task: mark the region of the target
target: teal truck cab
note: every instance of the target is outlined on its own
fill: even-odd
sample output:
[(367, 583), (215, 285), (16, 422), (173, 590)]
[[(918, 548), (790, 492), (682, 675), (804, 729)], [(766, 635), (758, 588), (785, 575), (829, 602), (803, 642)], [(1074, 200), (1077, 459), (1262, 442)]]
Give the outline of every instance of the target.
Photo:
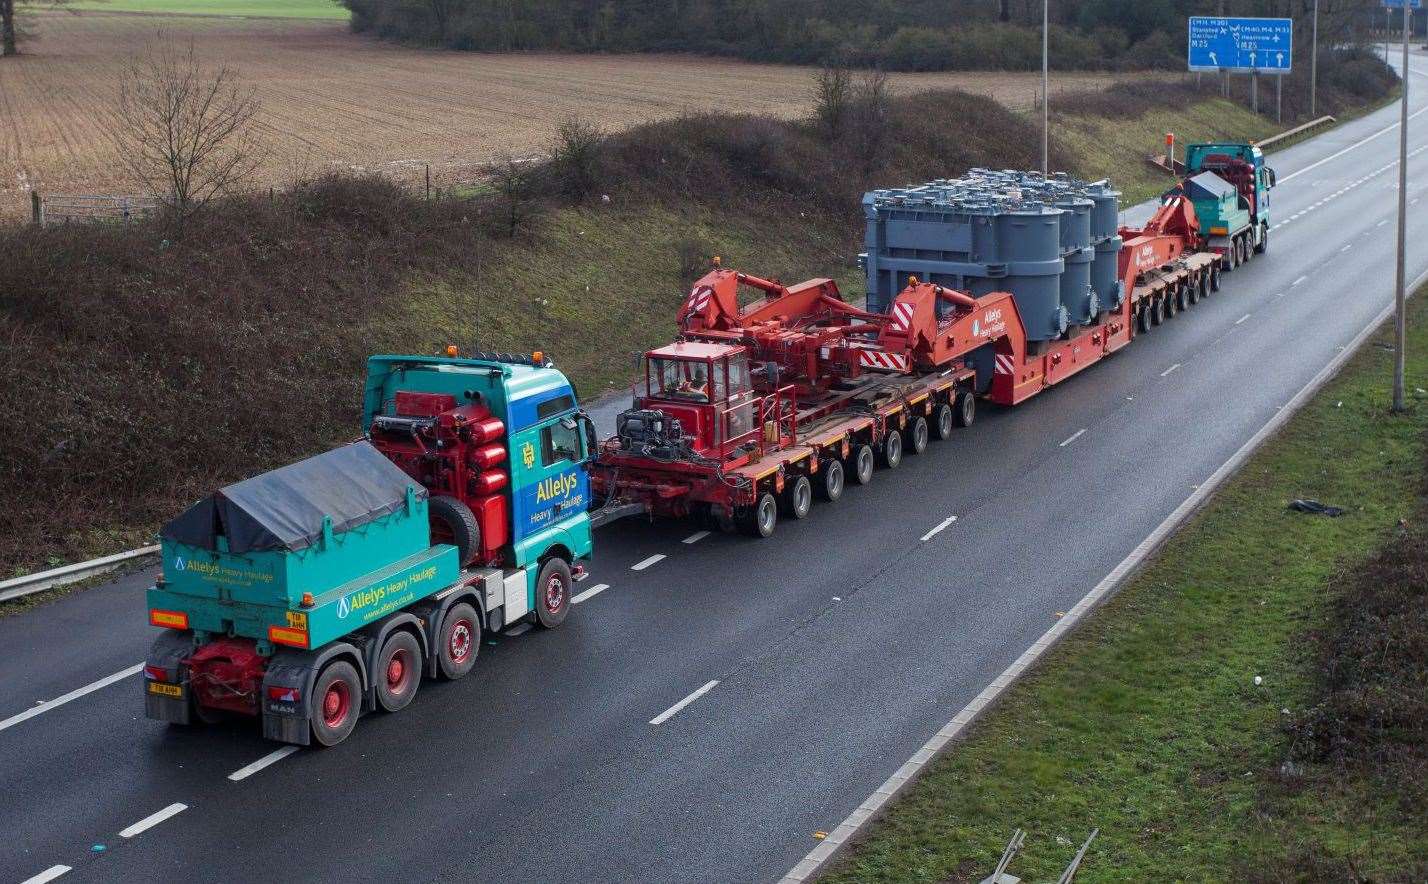
[(1187, 145), (1185, 156), (1185, 177), (1182, 186), (1193, 203), (1199, 222), (1203, 248), (1226, 255), (1225, 267), (1232, 270), (1255, 254), (1267, 251), (1270, 220), (1269, 190), (1277, 183), (1274, 171), (1266, 165), (1264, 154), (1258, 146), (1247, 143), (1203, 143)]
[(538, 353), (528, 359), (500, 353), (463, 358), (450, 351), (447, 357), (377, 356), (370, 359), (364, 394), (364, 439), (226, 487), (193, 505), (161, 530), (163, 572), (147, 596), (150, 623), (163, 629), (145, 664), (144, 692), (148, 717), (182, 725), (235, 713), (260, 718), (265, 737), (290, 743), (332, 745), (346, 738), (366, 711), (396, 711), (411, 703), (424, 676), (457, 679), (471, 671), (484, 635), (526, 619), (549, 629), (561, 625), (570, 608), (572, 589), (592, 551), (587, 464), (595, 452), (595, 434), (567, 378)]

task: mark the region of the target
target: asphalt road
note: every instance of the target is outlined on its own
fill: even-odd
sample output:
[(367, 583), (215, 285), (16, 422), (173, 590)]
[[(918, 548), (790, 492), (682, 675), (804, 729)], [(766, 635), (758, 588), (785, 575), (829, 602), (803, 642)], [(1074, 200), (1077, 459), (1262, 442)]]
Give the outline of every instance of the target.
[[(274, 751), (249, 725), (180, 730), (143, 719), (139, 677), (130, 674), (62, 703), (38, 706), (136, 666), (154, 635), (143, 614), (144, 572), (0, 621), (1, 879), (21, 881), (57, 866), (73, 867), (65, 878), (112, 881), (483, 880), (743, 882), (777, 879), (813, 846), (812, 832), (831, 828), (1107, 572), (1256, 431), (1391, 300), (1397, 133), (1395, 106), (1273, 156), (1278, 175), (1270, 253), (1227, 277), (1222, 291), (1071, 382), (1014, 410), (983, 409), (976, 425), (797, 523), (782, 523), (773, 542), (695, 533), (687, 524), (618, 524), (600, 533), (588, 593), (561, 630), (497, 637), (466, 681), (428, 685), (400, 715), (370, 717), (336, 750), (296, 750), (237, 782), (229, 776)], [(1428, 120), (1418, 117), (1410, 143), (1410, 224), (1421, 221), (1428, 189)], [(1410, 277), (1428, 270), (1421, 224), (1410, 235)], [(1428, 109), (1428, 58), (1418, 54), (1415, 109)]]

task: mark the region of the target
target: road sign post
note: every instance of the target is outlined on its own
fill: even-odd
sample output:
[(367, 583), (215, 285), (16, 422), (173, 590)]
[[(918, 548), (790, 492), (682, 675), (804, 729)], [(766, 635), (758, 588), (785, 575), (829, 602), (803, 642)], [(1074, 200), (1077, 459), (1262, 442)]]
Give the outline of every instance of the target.
[(1405, 261), (1406, 239), (1407, 172), (1409, 66), (1409, 51), (1411, 16), (1413, 9), (1422, 7), (1422, 0), (1381, 0), (1387, 9), (1403, 8), (1402, 80), (1398, 198), (1396, 275), (1395, 282), (1395, 349), (1392, 406), (1393, 413), (1402, 413), (1405, 409), (1406, 317), (1406, 266)]

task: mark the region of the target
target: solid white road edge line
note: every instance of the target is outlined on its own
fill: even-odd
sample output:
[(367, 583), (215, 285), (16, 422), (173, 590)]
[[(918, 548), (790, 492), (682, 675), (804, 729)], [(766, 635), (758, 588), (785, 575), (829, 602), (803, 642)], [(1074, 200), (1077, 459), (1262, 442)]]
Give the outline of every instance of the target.
[(119, 836), (126, 838), (132, 838), (187, 809), (187, 805), (180, 803), (174, 803), (120, 831)]
[(294, 745), (289, 745), (278, 749), (263, 757), (239, 769), (228, 776), (231, 781), (240, 781), (264, 769), (298, 751), (301, 747)]
[(55, 865), (25, 880), (20, 884), (44, 884), (62, 876), (72, 870), (71, 866), (63, 865)]
[(719, 684), (719, 680), (711, 680), (654, 718), (649, 721), (650, 725), (660, 725), (672, 717), (688, 705), (711, 690)]
[[(815, 879), (850, 839), (854, 837), (958, 738), (963, 730), (990, 706), (1032, 665), (1111, 594), (1194, 512), (1274, 433), (1295, 414), (1394, 313), (1391, 303), (1316, 375), (1252, 437), (1186, 499), (1119, 564), (1060, 619), (932, 737), (782, 878), (780, 884), (798, 884)], [(1410, 292), (1428, 282), (1428, 271), (1412, 281)]]
[(1065, 447), (1073, 442), (1086, 432), (1086, 428), (1082, 428), (1060, 443), (1058, 447)]
[(688, 544), (693, 544), (709, 536), (711, 532), (706, 530), (697, 532), (684, 539), (681, 543)]
[(572, 604), (580, 604), (609, 588), (608, 584), (597, 584), (571, 598)]
[(62, 696), (35, 706), (0, 722), (0, 732), (85, 695), (103, 688), (139, 672), (143, 669), (144, 664), (140, 662), (133, 666), (76, 689)]
[(641, 571), (665, 559), (667, 555), (661, 554), (656, 554), (645, 559), (631, 566), (629, 570), (636, 571)]
[(944, 530), (957, 520), (957, 515), (952, 515), (945, 519), (921, 537), (919, 542), (925, 542)]

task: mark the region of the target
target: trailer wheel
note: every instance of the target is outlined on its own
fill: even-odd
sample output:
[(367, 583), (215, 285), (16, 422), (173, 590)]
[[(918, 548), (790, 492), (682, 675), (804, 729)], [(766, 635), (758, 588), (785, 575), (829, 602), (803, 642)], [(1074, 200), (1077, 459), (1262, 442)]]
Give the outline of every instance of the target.
[(1213, 292), (1219, 292), (1221, 285), (1221, 262), (1216, 262), (1211, 266), (1209, 281), (1209, 290)]
[(934, 407), (932, 426), (934, 436), (939, 440), (948, 440), (952, 434), (955, 420), (952, 406), (945, 403), (940, 403)]
[(472, 562), (480, 550), (480, 530), (473, 513), (465, 503), (453, 497), (444, 495), (430, 497), (428, 509), (432, 543), (449, 543), (457, 547), (460, 566), (464, 568)]
[(895, 429), (888, 432), (882, 445), (881, 460), (886, 469), (895, 469), (900, 465), (902, 458), (903, 446), (901, 433)]
[(361, 685), (356, 669), (344, 660), (338, 660), (327, 666), (318, 677), (314, 687), (314, 706), (310, 721), (313, 737), (321, 746), (328, 747), (336, 745), (349, 736), (355, 726), (360, 710)]
[(396, 629), (390, 634), (379, 653), (373, 676), (378, 704), (387, 712), (396, 712), (410, 704), (416, 695), (421, 681), (421, 656), (420, 645), (412, 634), (402, 629)]
[(535, 613), (539, 625), (547, 629), (554, 629), (562, 624), (569, 611), (573, 581), (569, 565), (562, 559), (553, 556), (545, 562), (537, 576)]
[(956, 396), (954, 417), (956, 425), (963, 428), (970, 427), (975, 420), (976, 408), (976, 396), (969, 390), (960, 390)]
[(1150, 306), (1152, 326), (1159, 326), (1165, 322), (1167, 317), (1166, 315), (1165, 300), (1162, 296), (1158, 296), (1153, 299)]
[(812, 483), (806, 475), (800, 475), (795, 478), (793, 482), (787, 485), (782, 495), (783, 499), (781, 508), (783, 515), (796, 520), (807, 518), (812, 509)]
[(736, 520), (742, 532), (753, 537), (767, 538), (773, 535), (777, 520), (777, 504), (773, 494), (766, 491), (759, 494), (753, 506), (739, 508), (736, 514)]
[(1182, 280), (1177, 286), (1176, 295), (1176, 307), (1178, 312), (1182, 312), (1188, 310), (1191, 303), (1191, 293), (1192, 285), (1190, 281), (1186, 280)]
[(1167, 320), (1175, 317), (1179, 311), (1177, 307), (1178, 287), (1165, 291), (1163, 298), (1165, 318)]
[(475, 609), (469, 604), (462, 602), (454, 605), (448, 610), (442, 621), (436, 653), (439, 673), (447, 680), (457, 680), (468, 674), (475, 664), (481, 642), (481, 625)]
[(836, 502), (842, 495), (845, 483), (845, 474), (842, 462), (835, 458), (830, 458), (820, 464), (820, 473), (822, 478), (818, 486), (819, 497), (828, 502)]
[(871, 446), (864, 444), (856, 447), (851, 459), (851, 465), (853, 469), (853, 479), (859, 485), (866, 485), (871, 482), (874, 470), (874, 453)]
[(929, 429), (927, 419), (922, 416), (916, 416), (907, 432), (911, 453), (918, 454), (925, 452), (929, 441)]
[(1208, 296), (1207, 277), (1205, 273), (1201, 272), (1192, 280), (1192, 302), (1197, 303)]
[(1267, 252), (1269, 227), (1267, 223), (1263, 223), (1260, 228), (1260, 236), (1259, 243), (1254, 247), (1254, 252), (1258, 254), (1263, 254)]
[(1143, 302), (1136, 310), (1136, 321), (1137, 327), (1140, 333), (1144, 334), (1149, 332), (1151, 328), (1151, 316), (1148, 304)]

